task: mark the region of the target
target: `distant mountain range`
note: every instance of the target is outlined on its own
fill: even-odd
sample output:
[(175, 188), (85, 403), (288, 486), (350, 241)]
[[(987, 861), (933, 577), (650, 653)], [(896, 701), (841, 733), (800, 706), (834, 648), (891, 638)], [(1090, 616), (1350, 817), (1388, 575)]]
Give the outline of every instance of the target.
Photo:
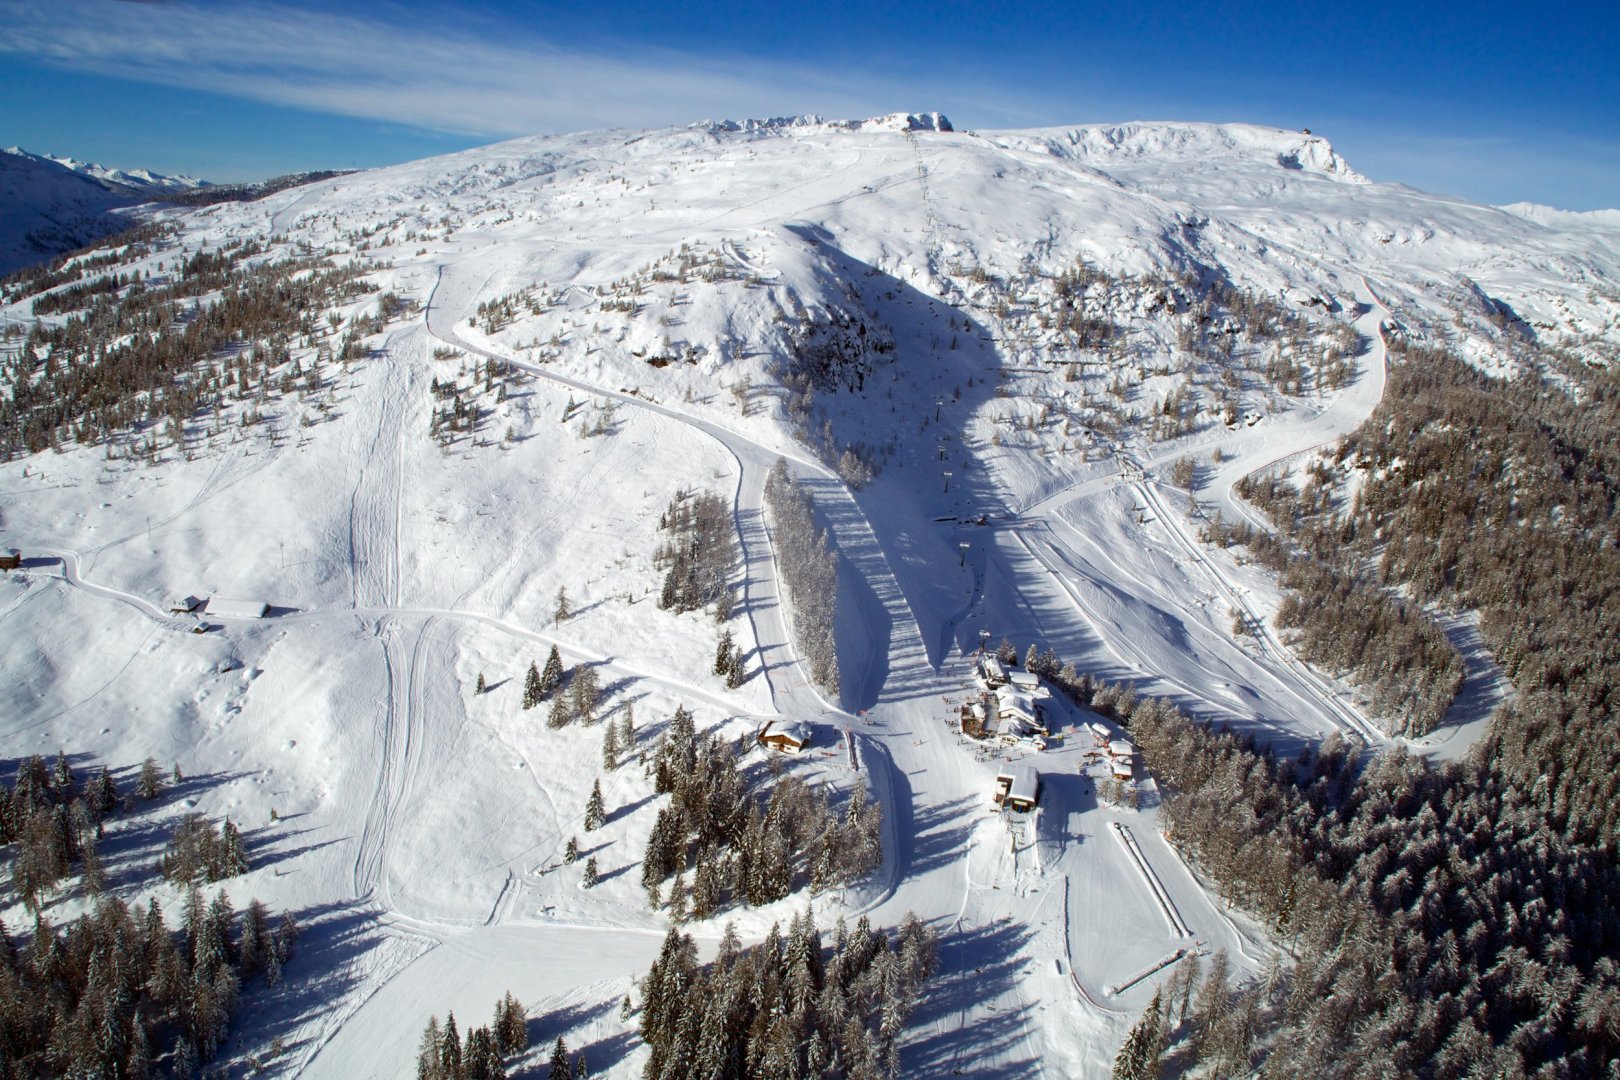
[(211, 186), (205, 181), (185, 176), (166, 176), (142, 169), (127, 172), (69, 158), (37, 155), (13, 146), (0, 151), (0, 273), (9, 272), (94, 241), (126, 226), (128, 221), (117, 211), (162, 197), (191, 192)]

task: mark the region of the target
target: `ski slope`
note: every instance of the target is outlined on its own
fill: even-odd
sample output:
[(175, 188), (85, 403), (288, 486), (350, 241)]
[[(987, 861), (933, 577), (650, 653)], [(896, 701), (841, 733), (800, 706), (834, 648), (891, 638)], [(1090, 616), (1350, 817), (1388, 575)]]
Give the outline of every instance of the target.
[[(368, 359), (330, 371), (326, 408), (289, 394), (260, 427), (233, 419), (152, 465), (76, 446), (0, 465), (1, 541), (26, 553), (25, 569), (0, 580), (5, 754), (80, 752), (128, 766), (149, 754), (202, 779), (184, 807), (246, 823), (256, 866), (230, 893), (303, 912), (308, 944), (285, 985), (240, 1020), (233, 1061), (282, 1036), (287, 1076), (388, 1078), (409, 1070), (419, 1029), (434, 1012), (480, 1023), (507, 988), (530, 1007), (535, 1065), (558, 1034), (586, 1050), (596, 1075), (637, 1076), (641, 1057), (617, 1004), (655, 954), (668, 919), (647, 909), (637, 866), (660, 803), (636, 764), (601, 770), (601, 727), (546, 728), (544, 711), (519, 708), (523, 672), (550, 649), (597, 669), (610, 718), (633, 708), (643, 749), (680, 703), (708, 730), (744, 736), (775, 717), (808, 722), (817, 744), (789, 768), (844, 792), (857, 780), (842, 739), (886, 812), (884, 869), (859, 887), (729, 914), (688, 928), (710, 946), (729, 917), (751, 938), (810, 903), (823, 929), (841, 914), (891, 925), (913, 910), (941, 930), (943, 968), (906, 1037), (907, 1075), (1103, 1076), (1134, 1017), (1186, 957), (1224, 948), (1242, 977), (1266, 965), (1266, 936), (1214, 896), (1157, 831), (1158, 790), (1142, 777), (1139, 808), (1105, 804), (1081, 726), (1098, 718), (1061, 704), (1061, 746), (986, 752), (951, 728), (982, 636), (1051, 648), (1084, 672), (1134, 684), (1291, 753), (1341, 730), (1377, 746), (1388, 741), (1339, 684), (1301, 663), (1267, 625), (1276, 587), (1197, 539), (1198, 519), (1167, 479), (1173, 461), (1222, 454), (1197, 493), (1230, 520), (1252, 513), (1231, 495), (1239, 477), (1328, 446), (1370, 416), (1385, 390), (1387, 330), (1418, 333), (1440, 320), (1482, 367), (1511, 364), (1482, 297), (1592, 351), (1620, 341), (1614, 232), (1585, 222), (1476, 207), (1362, 179), (1318, 137), (1238, 125), (1159, 124), (977, 134), (891, 121), (846, 125), (807, 121), (533, 138), (321, 182), (257, 201), (166, 213), (187, 249), (245, 239), (372, 259), (371, 280), (414, 305), (370, 340)], [(1041, 283), (1080, 261), (1113, 275), (1220, 278), (1296, 305), (1316, 328), (1351, 322), (1360, 340), (1349, 385), (1330, 394), (1244, 386), (1246, 420), (1154, 440), (1145, 421), (1172, 387), (1177, 313), (1123, 288), (1118, 354), (1086, 354), (1087, 375), (1065, 382), (1039, 320)], [(714, 620), (657, 610), (657, 518), (679, 491), (727, 497), (741, 542), (732, 629), (753, 673), (739, 689), (712, 675)], [(808, 487), (839, 555), (839, 688), (818, 690), (798, 662), (762, 489), (778, 457)], [(796, 425), (787, 368), (818, 326), (858, 327), (860, 378), (812, 394), (810, 425)], [(492, 364), (504, 392), (480, 391), (481, 432), (444, 448), (428, 435), (436, 381), (483, 383)], [(263, 598), (273, 614), (195, 635), (166, 603), (181, 594)], [(1023, 820), (989, 805), (996, 769), (1028, 760), (1043, 773), (1042, 807)], [(1037, 415), (1036, 400), (1081, 414), (1128, 374), (1116, 432)], [(878, 467), (870, 483), (851, 489), (811, 441), (862, 449)], [(571, 836), (599, 860), (602, 883), (587, 892), (561, 854)], [(599, 774), (610, 813), (600, 833), (582, 833), (584, 799)], [(1477, 727), (1437, 732), (1446, 753), (1462, 753)], [(513, 315), (493, 326), (479, 307), (507, 299)], [(346, 328), (375, 304), (366, 298), (337, 313)], [(1258, 634), (1234, 640), (1234, 609)], [(575, 614), (552, 618), (559, 587)]]

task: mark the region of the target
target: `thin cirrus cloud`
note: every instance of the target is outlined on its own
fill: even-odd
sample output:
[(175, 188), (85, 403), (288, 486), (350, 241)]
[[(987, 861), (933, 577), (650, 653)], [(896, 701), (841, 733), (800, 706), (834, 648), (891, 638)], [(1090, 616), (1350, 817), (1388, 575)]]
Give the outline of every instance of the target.
[(817, 110), (846, 115), (891, 111), (914, 99), (919, 90), (860, 73), (830, 73), (748, 58), (715, 59), (653, 49), (622, 50), (613, 55), (567, 48), (541, 40), (513, 43), (484, 40), (434, 26), (419, 12), (392, 22), (265, 3), (214, 5), (83, 0), (65, 5), (0, 0), (0, 53), (20, 54), (64, 69), (219, 93), (322, 112), (396, 122), (415, 127), (486, 136), (683, 122), (709, 117)]

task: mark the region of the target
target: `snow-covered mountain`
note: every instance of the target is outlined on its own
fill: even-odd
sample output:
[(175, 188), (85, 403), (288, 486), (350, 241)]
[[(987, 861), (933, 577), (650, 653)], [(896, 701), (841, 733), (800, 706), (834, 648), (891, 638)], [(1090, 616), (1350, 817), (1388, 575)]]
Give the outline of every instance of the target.
[[(148, 195), (164, 194), (192, 190), (210, 185), (208, 181), (184, 175), (170, 176), (143, 169), (128, 171), (107, 168), (99, 164), (79, 161), (73, 158), (45, 154), (46, 159), (80, 175)], [(16, 154), (27, 153), (14, 147), (4, 152)]]
[[(297, 1076), (399, 1075), (430, 1012), (484, 1016), (504, 988), (549, 1015), (600, 1075), (638, 1075), (642, 1056), (617, 1004), (657, 951), (669, 914), (649, 911), (638, 864), (664, 801), (638, 766), (605, 767), (601, 725), (557, 726), (520, 704), (525, 672), (551, 649), (600, 674), (605, 715), (634, 714), (644, 749), (681, 703), (705, 732), (748, 738), (768, 719), (804, 721), (814, 745), (789, 768), (844, 795), (860, 776), (885, 803), (887, 862), (875, 880), (813, 898), (817, 920), (864, 914), (887, 926), (912, 908), (952, 934), (956, 1000), (923, 1016), (907, 1070), (1103, 1075), (1129, 1024), (1180, 956), (1223, 947), (1241, 976), (1261, 972), (1272, 946), (1182, 862), (1160, 833), (1151, 779), (1139, 807), (1103, 803), (1087, 714), (1054, 698), (1063, 746), (978, 752), (952, 733), (982, 636), (1049, 648), (1084, 672), (1137, 684), (1292, 754), (1338, 733), (1390, 746), (1380, 722), (1266, 628), (1281, 599), (1271, 574), (1197, 539), (1210, 509), (1241, 521), (1236, 478), (1331, 443), (1371, 415), (1387, 385), (1387, 336), (1446, 343), (1487, 371), (1515, 371), (1532, 339), (1601, 365), (1620, 356), (1620, 233), (1609, 216), (1481, 206), (1366, 179), (1319, 135), (1242, 125), (1153, 123), (973, 133), (927, 112), (848, 122), (805, 117), (526, 138), (199, 209), (140, 210), (154, 237), (9, 293), (0, 311), (8, 327), (41, 327), (24, 404), (44, 393), (46, 337), (100, 298), (175, 288), (164, 323), (202, 334), (223, 273), (300, 259), (257, 280), (269, 298), (327, 272), (345, 278), (280, 326), (229, 336), (197, 370), (147, 379), (122, 400), (29, 415), (24, 452), (1, 466), (0, 545), (22, 551), (23, 571), (0, 580), (0, 756), (68, 749), (122, 766), (150, 756), (202, 778), (184, 808), (249, 824), (256, 866), (230, 893), (310, 913), (306, 1003), (267, 993), (241, 1022), (245, 1048), (282, 1036)], [(837, 685), (817, 688), (799, 659), (763, 490), (778, 458), (811, 490), (838, 556)], [(668, 508), (699, 490), (721, 493), (741, 536), (729, 630), (749, 665), (740, 687), (715, 674), (716, 618), (659, 604)], [(134, 201), (117, 177), (13, 152), (0, 156), (0, 200), (29, 210), (15, 228), (49, 242)], [(1045, 771), (1050, 801), (1013, 835), (987, 802), (1009, 755)], [(610, 812), (585, 845), (603, 872), (590, 890), (563, 856), (597, 778)], [(709, 945), (730, 916), (751, 936), (812, 903), (807, 893), (687, 926)], [(1415, 752), (1457, 757), (1479, 733), (1479, 716), (1458, 714)], [(197, 633), (170, 605), (186, 596), (251, 598)], [(148, 332), (144, 308), (112, 339), (52, 369), (72, 373)], [(1501, 691), (1488, 659), (1469, 669), (1476, 701)], [(1181, 458), (1199, 461), (1200, 497), (1168, 480)], [(144, 884), (173, 911), (175, 890)]]
[(155, 196), (192, 190), (205, 186), (207, 182), (184, 176), (170, 177), (142, 169), (127, 172), (69, 158), (37, 155), (15, 147), (0, 149), (0, 273), (5, 273), (84, 245), (128, 225), (128, 220), (114, 211), (149, 201)]

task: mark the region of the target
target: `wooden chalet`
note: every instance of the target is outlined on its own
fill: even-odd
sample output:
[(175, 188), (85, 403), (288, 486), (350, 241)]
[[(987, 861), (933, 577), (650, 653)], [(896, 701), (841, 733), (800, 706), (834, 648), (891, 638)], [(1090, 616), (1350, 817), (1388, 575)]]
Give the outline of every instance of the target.
[(785, 753), (796, 754), (800, 752), (808, 745), (809, 739), (808, 731), (803, 724), (773, 721), (767, 723), (755, 737), (763, 747)]

